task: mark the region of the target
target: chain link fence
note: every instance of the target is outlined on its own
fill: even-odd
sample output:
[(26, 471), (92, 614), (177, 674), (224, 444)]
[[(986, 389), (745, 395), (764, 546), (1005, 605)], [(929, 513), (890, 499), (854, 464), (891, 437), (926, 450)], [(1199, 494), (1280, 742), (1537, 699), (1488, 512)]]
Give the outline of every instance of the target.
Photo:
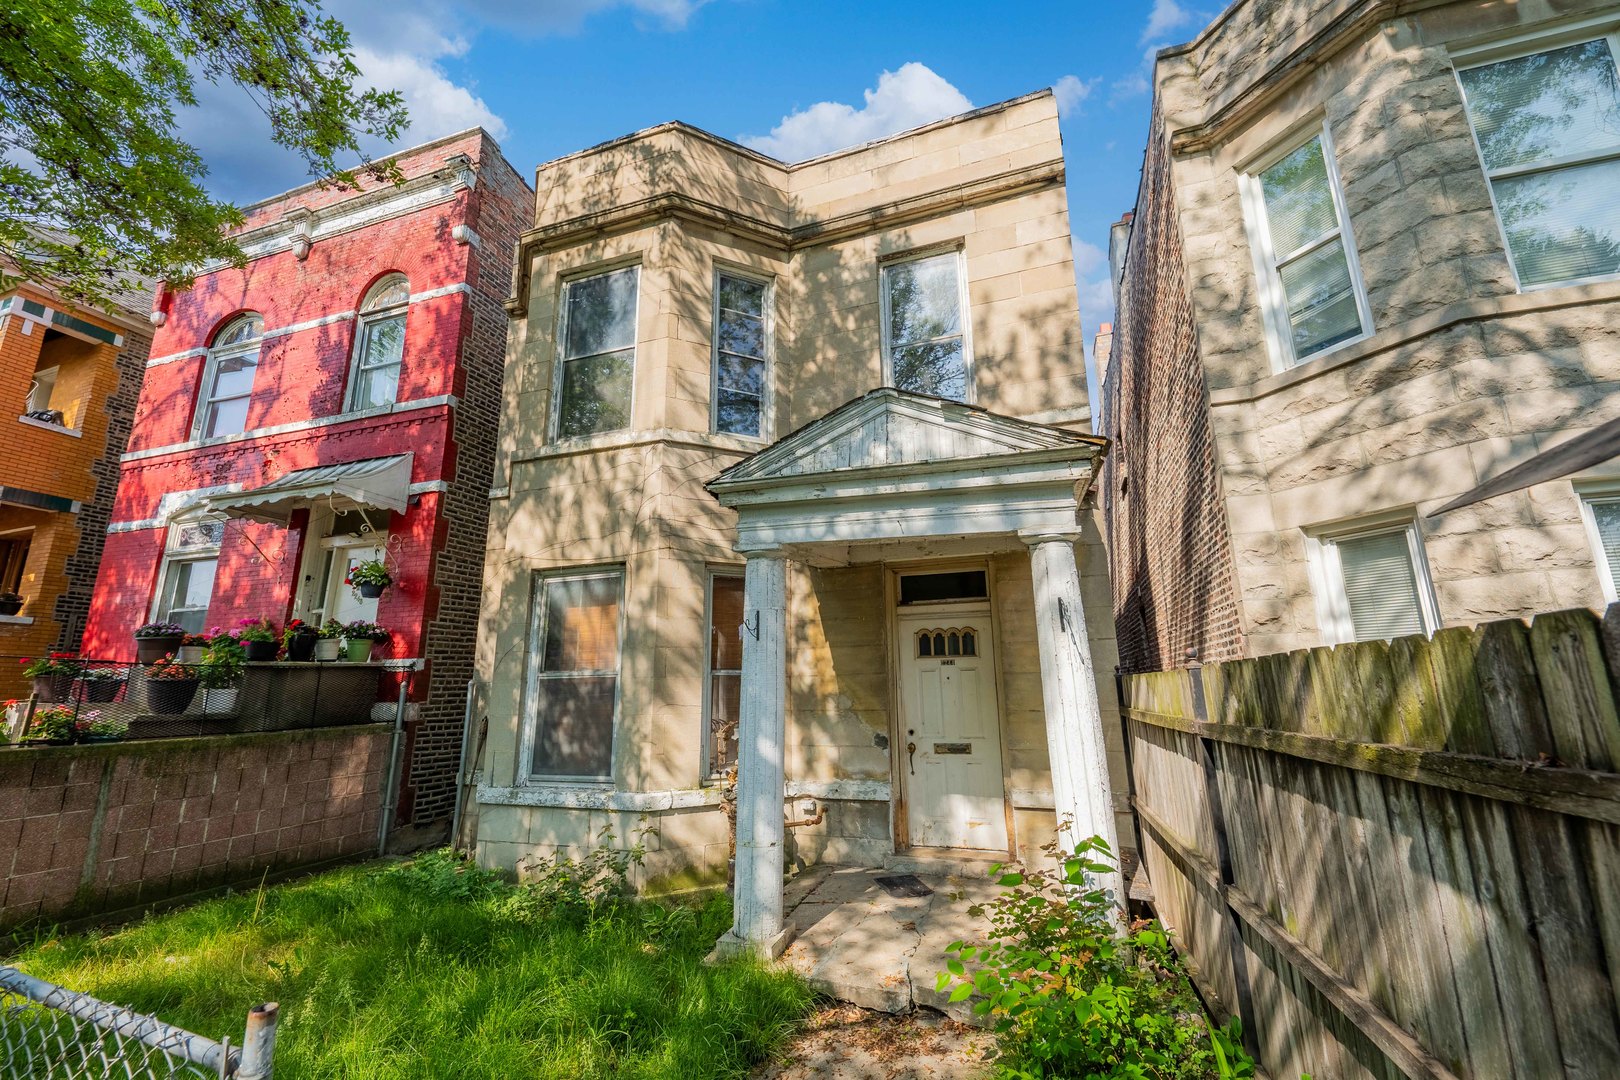
[(208, 1039), (139, 1013), (58, 986), (8, 967), (0, 967), (0, 1075), (10, 1080), (196, 1080), (228, 1077), (232, 1080), (270, 1080), (278, 1009), (274, 1003), (256, 1006), (249, 1013), (241, 1047)]

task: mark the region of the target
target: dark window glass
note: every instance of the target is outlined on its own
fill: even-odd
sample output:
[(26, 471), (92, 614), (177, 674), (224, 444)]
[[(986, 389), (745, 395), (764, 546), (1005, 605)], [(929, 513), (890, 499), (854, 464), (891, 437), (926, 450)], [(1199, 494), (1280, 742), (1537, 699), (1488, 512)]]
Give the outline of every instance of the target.
[(981, 570), (925, 574), (905, 575), (900, 578), (900, 604), (909, 604), (955, 600), (983, 599), (988, 596), (986, 572)]

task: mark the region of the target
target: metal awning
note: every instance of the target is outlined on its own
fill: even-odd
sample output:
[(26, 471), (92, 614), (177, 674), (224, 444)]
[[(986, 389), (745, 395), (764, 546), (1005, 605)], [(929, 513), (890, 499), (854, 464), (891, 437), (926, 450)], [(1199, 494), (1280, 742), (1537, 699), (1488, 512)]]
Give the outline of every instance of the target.
[(236, 493), (210, 496), (201, 505), (209, 511), (221, 513), (232, 518), (246, 518), (285, 526), (293, 511), (319, 504), (330, 505), (339, 510), (362, 506), (403, 513), (407, 509), (413, 455), (406, 454), (296, 470), (260, 487)]

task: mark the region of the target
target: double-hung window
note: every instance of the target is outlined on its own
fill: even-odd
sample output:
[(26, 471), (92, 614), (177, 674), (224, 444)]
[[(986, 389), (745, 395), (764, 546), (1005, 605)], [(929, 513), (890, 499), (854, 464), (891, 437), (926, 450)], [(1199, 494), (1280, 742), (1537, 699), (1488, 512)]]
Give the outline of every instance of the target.
[(180, 624), (189, 633), (201, 633), (204, 628), (213, 591), (224, 528), (224, 521), (203, 519), (171, 525), (168, 536), (157, 601), (153, 613), (153, 621)]
[(714, 431), (753, 437), (765, 437), (768, 387), (769, 286), (763, 282), (721, 271), (716, 274), (714, 325)]
[(1368, 335), (1372, 325), (1333, 159), (1331, 137), (1325, 125), (1304, 142), (1264, 168), (1244, 177), (1242, 187), (1268, 337), (1279, 368), (1286, 368), (1333, 347)]
[(1613, 603), (1620, 598), (1620, 590), (1616, 587), (1620, 579), (1620, 490), (1611, 489), (1582, 495), (1581, 503), (1583, 516), (1594, 551), (1597, 572), (1606, 602)]
[(744, 600), (744, 578), (733, 574), (711, 576), (708, 603), (708, 686), (706, 690), (706, 757), (709, 776), (717, 776), (736, 763), (740, 714), (742, 628)]
[(397, 398), (404, 348), (406, 315), (409, 299), (408, 279), (396, 274), (379, 281), (368, 293), (361, 307), (348, 408), (350, 412), (393, 405)]
[(1409, 521), (1365, 528), (1359, 531), (1324, 534), (1309, 538), (1309, 549), (1323, 637), (1329, 643), (1388, 639), (1415, 634), (1432, 634), (1438, 627), (1438, 617), (1421, 542), (1414, 525)]
[(560, 370), (557, 382), (557, 402), (556, 437), (564, 439), (623, 429), (629, 426), (634, 375), (639, 267), (630, 267), (566, 282), (563, 289)]
[(622, 574), (616, 570), (565, 576), (537, 577), (532, 602), (528, 689), (529, 772), (536, 779), (601, 780), (611, 777), (614, 724), (618, 695), (622, 593)]
[(244, 315), (230, 323), (218, 334), (209, 352), (204, 374), (203, 389), (196, 413), (194, 437), (203, 439), (238, 434), (246, 430), (249, 405), (259, 358), (262, 321), (257, 315)]
[(1617, 34), (1458, 68), (1458, 78), (1509, 253), (1521, 288), (1570, 283), (1620, 275), (1620, 73), (1617, 64)]
[(882, 310), (885, 383), (902, 390), (961, 401), (969, 401), (971, 357), (966, 325), (965, 279), (960, 252), (952, 251), (885, 264), (882, 270)]

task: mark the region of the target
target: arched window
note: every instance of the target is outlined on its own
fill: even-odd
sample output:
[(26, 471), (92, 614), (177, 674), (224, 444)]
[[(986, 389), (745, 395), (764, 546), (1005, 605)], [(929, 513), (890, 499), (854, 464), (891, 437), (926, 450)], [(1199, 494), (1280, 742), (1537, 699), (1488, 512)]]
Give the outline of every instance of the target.
[(352, 411), (388, 406), (396, 402), (402, 362), (409, 289), (407, 280), (403, 275), (391, 274), (378, 281), (368, 292), (361, 307), (348, 408)]
[(209, 351), (199, 403), (195, 413), (194, 437), (203, 439), (238, 434), (246, 430), (248, 411), (259, 354), (262, 334), (262, 317), (254, 313), (246, 313), (228, 322), (216, 335)]

